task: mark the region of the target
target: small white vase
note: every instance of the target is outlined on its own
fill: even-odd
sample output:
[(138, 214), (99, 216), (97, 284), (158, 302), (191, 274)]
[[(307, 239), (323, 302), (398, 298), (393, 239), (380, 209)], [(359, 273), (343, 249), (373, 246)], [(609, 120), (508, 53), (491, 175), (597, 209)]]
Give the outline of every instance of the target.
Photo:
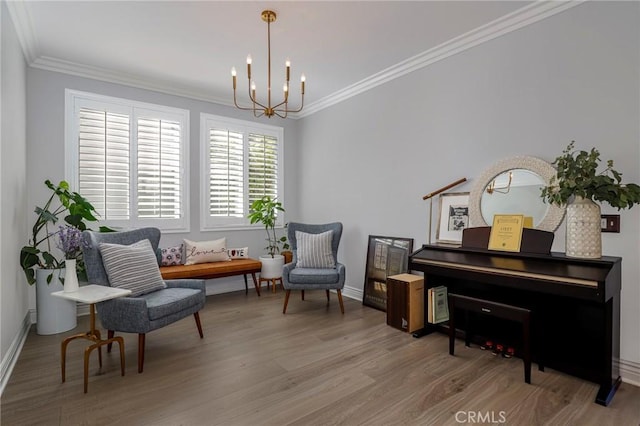
[(79, 290), (79, 284), (76, 269), (76, 259), (66, 259), (65, 262), (64, 288), (64, 292), (73, 292)]
[(259, 257), (262, 264), (260, 278), (269, 279), (282, 277), (282, 271), (284, 264), (284, 255), (275, 255), (273, 258), (269, 255), (263, 255)]
[[(77, 326), (77, 307), (76, 302), (52, 296), (52, 292), (64, 290), (59, 278), (62, 271), (61, 269), (50, 270), (44, 269), (36, 269), (36, 294), (37, 334), (42, 335), (48, 335), (60, 333), (73, 329)], [(49, 274), (53, 274), (50, 283), (46, 282)]]
[(596, 259), (602, 257), (601, 240), (601, 213), (600, 206), (591, 200), (580, 197), (575, 197), (575, 200), (567, 205), (566, 244), (566, 254), (568, 257), (592, 259)]

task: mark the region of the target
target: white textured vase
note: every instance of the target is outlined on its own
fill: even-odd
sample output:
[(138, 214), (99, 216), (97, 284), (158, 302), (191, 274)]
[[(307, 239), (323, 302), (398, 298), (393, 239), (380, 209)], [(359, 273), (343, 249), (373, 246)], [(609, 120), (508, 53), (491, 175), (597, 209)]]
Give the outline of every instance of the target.
[(259, 257), (262, 264), (260, 278), (270, 279), (273, 278), (281, 278), (284, 264), (284, 256), (280, 255), (275, 255), (273, 258), (269, 255), (263, 255)]
[[(42, 335), (48, 335), (60, 333), (73, 329), (77, 326), (77, 307), (76, 302), (52, 296), (52, 292), (63, 290), (63, 286), (59, 278), (62, 271), (61, 269), (50, 270), (44, 269), (36, 269), (36, 292), (37, 334)], [(47, 277), (53, 273), (50, 283), (47, 283)]]
[(79, 284), (76, 269), (76, 259), (66, 259), (65, 262), (64, 288), (64, 292), (73, 292), (79, 290)]
[(600, 206), (591, 200), (576, 196), (574, 201), (567, 205), (566, 242), (566, 255), (570, 257), (593, 259), (602, 257), (601, 238), (601, 214)]

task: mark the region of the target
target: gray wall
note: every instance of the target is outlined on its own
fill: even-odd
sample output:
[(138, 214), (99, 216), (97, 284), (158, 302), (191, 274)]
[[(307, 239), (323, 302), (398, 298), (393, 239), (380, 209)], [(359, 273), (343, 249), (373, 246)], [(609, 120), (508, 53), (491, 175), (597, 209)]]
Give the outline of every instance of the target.
[(0, 353), (2, 357), (1, 370), (3, 378), (12, 357), (18, 349), (19, 331), (28, 325), (27, 306), (28, 287), (19, 267), (19, 249), (24, 243), (27, 227), (25, 218), (26, 204), (26, 63), (12, 22), (4, 2), (0, 4), (1, 25), (0, 102), (0, 263)]
[[(530, 155), (552, 161), (573, 138), (581, 149), (599, 148), (604, 159), (612, 159), (627, 181), (640, 182), (639, 82), (640, 16), (638, 3), (598, 3), (589, 2), (441, 61), (303, 119), (300, 130), (300, 214), (309, 222), (341, 220), (345, 226), (340, 256), (348, 267), (347, 284), (351, 293), (363, 292), (367, 235), (384, 235), (414, 238), (416, 247), (427, 241), (428, 204), (421, 197), (463, 176), (470, 180), (452, 191), (470, 191), (476, 176), (499, 159), (519, 155)], [(640, 206), (621, 212), (622, 234), (603, 234), (604, 254), (623, 257), (622, 328), (622, 358), (640, 368), (640, 264), (639, 260)], [(564, 251), (564, 223), (557, 232), (553, 250)], [(434, 239), (438, 200), (434, 200)], [(603, 205), (603, 213), (619, 213), (615, 210)]]

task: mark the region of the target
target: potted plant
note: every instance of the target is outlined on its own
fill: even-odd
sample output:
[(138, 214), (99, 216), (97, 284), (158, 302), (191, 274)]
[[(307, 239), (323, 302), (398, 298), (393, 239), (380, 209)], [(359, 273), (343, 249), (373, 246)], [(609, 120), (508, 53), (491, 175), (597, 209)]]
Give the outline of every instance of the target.
[[(50, 297), (50, 293), (64, 289), (64, 268), (75, 263), (75, 270), (67, 273), (84, 276), (84, 265), (81, 248), (81, 232), (87, 228), (85, 222), (97, 221), (94, 207), (81, 195), (69, 190), (69, 184), (63, 180), (57, 185), (46, 179), (45, 185), (52, 191), (46, 203), (35, 208), (36, 218), (29, 241), (20, 251), (20, 264), (29, 285), (36, 284), (37, 334), (55, 334), (76, 327), (76, 304), (67, 300)], [(52, 239), (62, 254), (62, 256), (52, 254), (53, 246)], [(57, 230), (49, 229), (58, 224)], [(58, 222), (65, 222), (61, 227)]]
[(269, 279), (281, 277), (284, 263), (284, 257), (280, 251), (289, 249), (286, 236), (278, 237), (275, 228), (277, 220), (277, 216), (279, 212), (285, 213), (281, 203), (275, 198), (265, 196), (254, 201), (251, 205), (248, 217), (251, 224), (263, 223), (267, 236), (266, 240), (268, 244), (265, 248), (269, 255), (259, 256), (262, 264), (261, 278)]
[(605, 169), (598, 171), (601, 161), (599, 151), (593, 148), (589, 151), (574, 150), (575, 141), (572, 141), (562, 153), (552, 163), (557, 169), (556, 175), (551, 177), (548, 185), (542, 189), (541, 197), (547, 202), (561, 206), (567, 205), (566, 255), (571, 257), (592, 258), (601, 258), (601, 236), (600, 205), (595, 202), (605, 202), (618, 209), (631, 208), (636, 204), (640, 203), (640, 186), (633, 183), (622, 184), (622, 174), (614, 169), (613, 160), (607, 160)]

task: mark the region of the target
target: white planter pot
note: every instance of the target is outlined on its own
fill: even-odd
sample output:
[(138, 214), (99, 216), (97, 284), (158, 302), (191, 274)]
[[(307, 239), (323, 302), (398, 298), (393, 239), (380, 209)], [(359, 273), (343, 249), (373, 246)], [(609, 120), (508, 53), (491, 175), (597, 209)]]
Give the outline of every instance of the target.
[[(38, 269), (36, 272), (36, 299), (37, 321), (37, 334), (42, 335), (48, 335), (60, 333), (73, 329), (77, 326), (77, 309), (76, 302), (52, 296), (52, 292), (65, 290), (59, 279), (59, 275), (65, 270), (61, 269), (52, 270)], [(50, 284), (47, 283), (47, 278), (52, 272), (53, 274)]]
[(600, 206), (591, 200), (576, 196), (575, 200), (567, 205), (566, 242), (566, 255), (570, 257), (592, 259), (596, 259), (602, 257), (601, 240), (601, 214)]
[(262, 266), (260, 277), (265, 279), (278, 278), (282, 278), (282, 271), (284, 264), (284, 256), (280, 255), (275, 255), (273, 258), (269, 255), (261, 255), (260, 259)]

